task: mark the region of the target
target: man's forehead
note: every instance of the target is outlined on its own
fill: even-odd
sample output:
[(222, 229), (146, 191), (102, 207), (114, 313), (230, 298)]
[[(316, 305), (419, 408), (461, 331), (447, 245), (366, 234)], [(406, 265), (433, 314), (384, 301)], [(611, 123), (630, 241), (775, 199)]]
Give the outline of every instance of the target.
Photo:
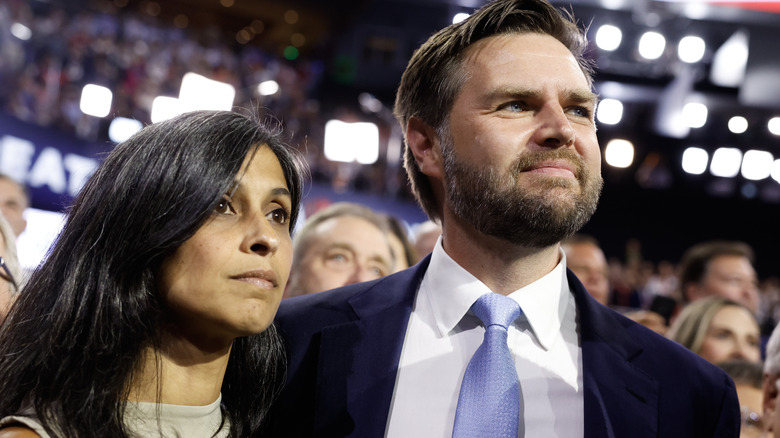
[(489, 67), (488, 71), (512, 71), (515, 75), (509, 76), (503, 73), (496, 76), (486, 76), (505, 80), (518, 79), (517, 74), (522, 75), (523, 84), (534, 78), (538, 79), (556, 76), (562, 72), (569, 72), (567, 87), (571, 89), (576, 89), (583, 93), (588, 92), (592, 93), (588, 78), (572, 52), (562, 43), (551, 35), (535, 33), (513, 33), (496, 35), (480, 39), (465, 49), (463, 66), (468, 79), (477, 76), (484, 77), (485, 69)]

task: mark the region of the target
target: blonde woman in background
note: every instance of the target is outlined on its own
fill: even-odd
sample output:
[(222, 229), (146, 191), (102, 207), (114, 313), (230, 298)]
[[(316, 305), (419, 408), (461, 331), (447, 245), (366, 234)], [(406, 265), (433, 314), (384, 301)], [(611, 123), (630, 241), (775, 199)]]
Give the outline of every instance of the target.
[(679, 343), (715, 365), (728, 360), (741, 359), (756, 362), (761, 362), (760, 337), (760, 330), (758, 322), (752, 312), (745, 306), (735, 301), (717, 296), (713, 296), (695, 301), (687, 305), (673, 323), (667, 335), (671, 339)]

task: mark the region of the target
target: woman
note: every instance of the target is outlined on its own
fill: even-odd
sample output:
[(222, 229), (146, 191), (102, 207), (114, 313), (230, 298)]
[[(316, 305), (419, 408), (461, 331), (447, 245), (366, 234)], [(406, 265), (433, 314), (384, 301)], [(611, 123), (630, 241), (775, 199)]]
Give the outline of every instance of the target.
[(0, 330), (0, 415), (5, 425), (50, 436), (76, 437), (175, 436), (251, 436), (256, 434), (283, 375), (283, 354), (272, 321), (288, 277), (291, 261), (290, 231), (294, 226), (301, 197), (302, 162), (273, 132), (236, 112), (193, 112), (144, 129), (110, 153), (75, 200), (64, 229), (45, 262), (35, 271)]
[(756, 362), (761, 362), (760, 339), (760, 329), (755, 317), (747, 307), (734, 301), (725, 298), (713, 296), (706, 298), (699, 299), (687, 305), (673, 323), (667, 335), (671, 339), (677, 342), (715, 364), (734, 359), (740, 359)]

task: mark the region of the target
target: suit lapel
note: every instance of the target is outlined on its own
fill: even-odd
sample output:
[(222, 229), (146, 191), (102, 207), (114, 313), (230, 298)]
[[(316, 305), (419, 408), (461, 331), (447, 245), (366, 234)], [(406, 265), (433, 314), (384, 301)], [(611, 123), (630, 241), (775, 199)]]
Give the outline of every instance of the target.
[(415, 295), (429, 262), (429, 256), (413, 268), (385, 278), (350, 299), (349, 303), (356, 316), (355, 320), (326, 328), (322, 331), (319, 358), (317, 401), (318, 410), (315, 417), (315, 431), (320, 432), (319, 436), (383, 436), (393, 394), (402, 347)]
[(583, 360), (584, 392), (585, 437), (657, 437), (658, 395), (658, 383), (650, 376), (633, 365), (632, 361), (643, 353), (643, 349), (629, 336), (624, 325), (615, 313), (597, 303), (587, 292), (570, 270), (568, 276), (577, 304)]

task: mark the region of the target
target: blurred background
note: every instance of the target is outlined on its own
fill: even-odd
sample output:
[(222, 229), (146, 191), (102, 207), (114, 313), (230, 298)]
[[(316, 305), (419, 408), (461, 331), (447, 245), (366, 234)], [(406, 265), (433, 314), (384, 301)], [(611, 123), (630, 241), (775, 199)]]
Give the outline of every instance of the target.
[[(32, 197), (27, 229), (19, 240), (20, 257), (28, 267), (38, 263), (58, 231), (63, 211), (108, 150), (141, 127), (193, 108), (240, 108), (282, 123), (292, 143), (304, 153), (313, 171), (305, 201), (308, 214), (335, 200), (357, 201), (398, 216), (410, 229), (426, 219), (412, 199), (401, 164), (402, 135), (391, 113), (395, 90), (411, 52), (433, 32), (473, 11), (484, 0), (0, 0), (0, 172), (26, 184)], [(583, 231), (598, 238), (607, 256), (619, 262), (644, 261), (651, 273), (660, 262), (676, 263), (686, 248), (705, 239), (744, 240), (756, 250), (756, 267), (762, 280), (780, 275), (776, 228), (780, 205), (780, 2), (608, 0), (574, 0), (554, 3), (571, 11), (588, 31), (590, 55), (597, 63), (596, 88), (603, 100), (597, 114), (606, 186), (598, 211)]]

